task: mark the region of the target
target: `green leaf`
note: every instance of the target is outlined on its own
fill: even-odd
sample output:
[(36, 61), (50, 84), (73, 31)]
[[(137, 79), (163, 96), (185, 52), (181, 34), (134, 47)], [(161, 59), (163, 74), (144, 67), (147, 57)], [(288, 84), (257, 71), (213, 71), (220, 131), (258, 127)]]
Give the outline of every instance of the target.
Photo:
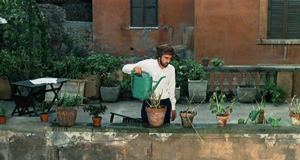
[(245, 120), (241, 118), (238, 120), (238, 124), (244, 124), (245, 122)]
[(281, 124), (280, 123), (281, 118), (279, 119), (273, 119), (272, 124), (273, 127), (277, 127)]
[(253, 121), (255, 120), (259, 113), (259, 110), (254, 110), (250, 112), (249, 115), (250, 120)]

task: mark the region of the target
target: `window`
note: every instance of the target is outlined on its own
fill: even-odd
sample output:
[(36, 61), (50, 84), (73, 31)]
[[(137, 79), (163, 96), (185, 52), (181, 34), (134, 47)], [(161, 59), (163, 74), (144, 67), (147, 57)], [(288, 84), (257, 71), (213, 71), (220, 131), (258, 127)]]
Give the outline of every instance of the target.
[(300, 0), (269, 0), (268, 7), (268, 25), (267, 38), (270, 39), (300, 39)]
[(158, 0), (131, 0), (131, 6), (130, 4), (131, 14), (131, 27), (158, 27)]

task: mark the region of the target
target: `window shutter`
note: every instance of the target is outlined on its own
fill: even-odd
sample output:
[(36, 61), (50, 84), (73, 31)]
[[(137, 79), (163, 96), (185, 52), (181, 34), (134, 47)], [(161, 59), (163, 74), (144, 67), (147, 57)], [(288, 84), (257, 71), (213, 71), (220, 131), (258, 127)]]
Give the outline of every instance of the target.
[(300, 0), (290, 0), (288, 1), (288, 5), (287, 28), (287, 33), (286, 38), (300, 38)]
[(144, 17), (143, 9), (144, 5), (143, 2), (145, 1), (141, 0), (131, 0), (131, 26), (134, 27), (144, 27), (143, 17)]
[(268, 38), (283, 38), (284, 36), (284, 15), (284, 0), (269, 0), (269, 4), (268, 23)]
[(148, 27), (157, 27), (158, 25), (158, 1), (156, 0), (146, 0), (145, 11), (145, 25)]

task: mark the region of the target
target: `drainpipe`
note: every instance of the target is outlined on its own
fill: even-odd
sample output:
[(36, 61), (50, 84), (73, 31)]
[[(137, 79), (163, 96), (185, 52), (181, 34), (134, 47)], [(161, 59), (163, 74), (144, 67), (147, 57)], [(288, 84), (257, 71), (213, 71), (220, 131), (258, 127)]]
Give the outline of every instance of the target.
[(174, 44), (173, 43), (173, 28), (169, 26), (165, 26), (162, 28), (169, 31), (170, 45)]
[(288, 45), (286, 43), (284, 46), (284, 64), (286, 62), (287, 54)]

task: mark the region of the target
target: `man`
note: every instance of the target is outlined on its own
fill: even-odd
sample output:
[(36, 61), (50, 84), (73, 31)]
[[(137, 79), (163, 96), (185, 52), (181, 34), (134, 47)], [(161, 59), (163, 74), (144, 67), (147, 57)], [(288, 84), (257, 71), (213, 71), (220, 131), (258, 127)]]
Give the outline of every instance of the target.
[[(142, 71), (148, 72), (152, 77), (154, 81), (158, 81), (161, 77), (166, 76), (166, 78), (163, 78), (155, 90), (155, 95), (158, 95), (162, 93), (161, 100), (161, 105), (166, 105), (167, 107), (164, 123), (170, 123), (170, 119), (175, 120), (177, 115), (175, 107), (176, 102), (175, 95), (175, 68), (169, 64), (171, 60), (175, 55), (174, 49), (168, 44), (163, 44), (157, 48), (156, 59), (149, 59), (143, 60), (135, 64), (128, 64), (123, 67), (122, 71), (125, 73), (130, 74), (134, 69), (135, 73), (141, 74)], [(141, 115), (143, 122), (148, 123), (147, 113), (145, 107), (149, 104), (144, 100), (141, 111)], [(172, 117), (171, 115), (172, 112)]]

